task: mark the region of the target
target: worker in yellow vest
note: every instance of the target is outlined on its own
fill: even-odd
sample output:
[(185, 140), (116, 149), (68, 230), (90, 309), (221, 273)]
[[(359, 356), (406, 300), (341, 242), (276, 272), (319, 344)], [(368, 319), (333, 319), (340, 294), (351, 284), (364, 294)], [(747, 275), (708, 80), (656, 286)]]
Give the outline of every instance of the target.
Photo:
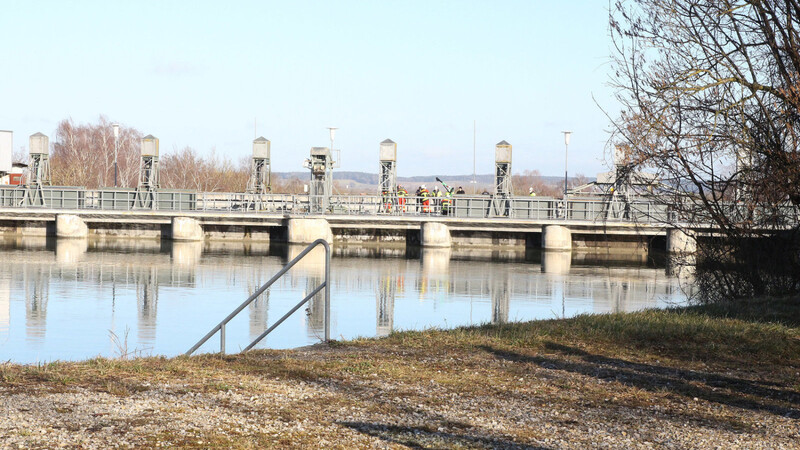
[(441, 192), (438, 187), (439, 186), (435, 186), (431, 194), (433, 198), (433, 207), (432, 212), (437, 214), (440, 209), (442, 193)]
[(421, 185), (420, 188), (419, 195), (422, 199), (422, 213), (430, 213), (430, 202), (429, 198), (430, 194), (425, 185)]
[(407, 190), (402, 186), (398, 186), (397, 191), (399, 210), (399, 211), (404, 212), (406, 212), (406, 198), (408, 194)]
[(450, 208), (452, 200), (451, 197), (451, 191), (446, 191), (445, 195), (444, 196), (441, 200), (442, 215), (449, 215)]

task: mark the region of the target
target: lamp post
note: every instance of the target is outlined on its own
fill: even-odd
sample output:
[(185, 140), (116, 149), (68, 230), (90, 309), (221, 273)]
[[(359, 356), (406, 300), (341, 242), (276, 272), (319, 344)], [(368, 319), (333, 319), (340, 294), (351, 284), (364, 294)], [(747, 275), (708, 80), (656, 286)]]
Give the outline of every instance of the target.
[(118, 187), (118, 168), (117, 161), (118, 149), (119, 127), (119, 123), (112, 124), (114, 136), (114, 184), (115, 188)]
[(338, 128), (336, 127), (327, 127), (328, 131), (329, 130), (331, 144), (330, 148), (331, 154), (332, 156), (334, 151), (333, 147), (335, 135)]
[[(329, 131), (331, 144), (330, 147), (330, 154), (331, 162), (333, 157), (334, 151), (334, 147), (333, 149), (335, 135), (338, 128), (336, 127), (326, 127)], [(330, 171), (330, 182), (331, 190), (333, 190), (333, 180), (332, 171)], [(339, 166), (337, 165), (337, 167), (341, 167)], [(326, 171), (327, 173), (327, 169), (326, 167)], [(330, 166), (333, 167), (333, 165)]]
[(568, 184), (568, 148), (570, 140), (571, 131), (561, 131), (564, 135), (565, 151), (565, 170), (564, 193), (564, 199), (566, 200), (567, 196)]

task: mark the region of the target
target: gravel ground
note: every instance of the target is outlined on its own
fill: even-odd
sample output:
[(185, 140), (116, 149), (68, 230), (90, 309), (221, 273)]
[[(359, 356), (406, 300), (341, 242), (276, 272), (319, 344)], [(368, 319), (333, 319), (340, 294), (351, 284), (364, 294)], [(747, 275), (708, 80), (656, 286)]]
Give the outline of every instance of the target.
[[(644, 389), (619, 377), (604, 376), (602, 363), (586, 373), (568, 369), (569, 358), (559, 364), (530, 361), (511, 361), (488, 354), (456, 360), (443, 354), (425, 358), (408, 354), (376, 355), (366, 349), (313, 349), (288, 353), (299, 366), (340, 362), (387, 359), (393, 365), (407, 364), (410, 372), (390, 379), (378, 364), (361, 371), (331, 369), (345, 375), (304, 381), (298, 377), (248, 371), (194, 375), (189, 372), (171, 378), (169, 382), (147, 381), (148, 376), (120, 378), (118, 390), (107, 384), (50, 380), (37, 385), (0, 384), (0, 443), (3, 448), (218, 447), (282, 447), (401, 448), (405, 447), (462, 448), (800, 448), (800, 416), (796, 408), (752, 404), (745, 401), (723, 401), (725, 396), (688, 397), (668, 389)], [(266, 352), (257, 357), (265, 367), (287, 357)]]

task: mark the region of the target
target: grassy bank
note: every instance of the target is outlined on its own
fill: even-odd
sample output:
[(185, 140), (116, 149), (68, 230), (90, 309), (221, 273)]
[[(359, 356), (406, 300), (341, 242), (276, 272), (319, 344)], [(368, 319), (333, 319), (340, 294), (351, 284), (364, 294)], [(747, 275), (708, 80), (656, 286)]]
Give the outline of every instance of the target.
[(170, 445), (205, 447), (319, 446), (506, 447), (580, 448), (588, 445), (618, 447), (797, 447), (800, 434), (800, 302), (795, 298), (730, 305), (603, 315), (436, 331), (396, 333), (387, 338), (358, 340), (293, 351), (255, 351), (244, 355), (138, 359), (129, 361), (97, 359), (76, 363), (54, 363), (40, 366), (0, 365), (0, 386), (5, 407), (11, 410), (10, 420), (0, 421), (0, 445), (48, 445), (54, 442), (91, 446), (94, 442), (136, 446)]

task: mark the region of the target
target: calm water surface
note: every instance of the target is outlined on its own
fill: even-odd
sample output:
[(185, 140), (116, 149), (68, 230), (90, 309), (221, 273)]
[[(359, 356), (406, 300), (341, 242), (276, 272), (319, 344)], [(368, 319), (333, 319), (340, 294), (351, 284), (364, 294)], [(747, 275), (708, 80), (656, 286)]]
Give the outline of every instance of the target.
[[(116, 357), (125, 352), (140, 355), (176, 355), (184, 352), (300, 251), (303, 247), (234, 243), (177, 243), (149, 241), (92, 241), (27, 238), (2, 242), (0, 254), (0, 360), (22, 363), (84, 359), (96, 356)], [(687, 285), (668, 275), (664, 267), (648, 261), (642, 256), (628, 257), (629, 262), (605, 262), (575, 254), (505, 251), (430, 250), (347, 246), (334, 248), (331, 272), (332, 337), (339, 339), (387, 335), (390, 331), (573, 316), (577, 314), (635, 310), (685, 304)], [(237, 352), (323, 281), (322, 252), (300, 263), (227, 326), (227, 352)], [(281, 325), (257, 347), (286, 348), (318, 343), (323, 333), (323, 303), (316, 299)], [(213, 337), (199, 352), (218, 351), (220, 339)]]

